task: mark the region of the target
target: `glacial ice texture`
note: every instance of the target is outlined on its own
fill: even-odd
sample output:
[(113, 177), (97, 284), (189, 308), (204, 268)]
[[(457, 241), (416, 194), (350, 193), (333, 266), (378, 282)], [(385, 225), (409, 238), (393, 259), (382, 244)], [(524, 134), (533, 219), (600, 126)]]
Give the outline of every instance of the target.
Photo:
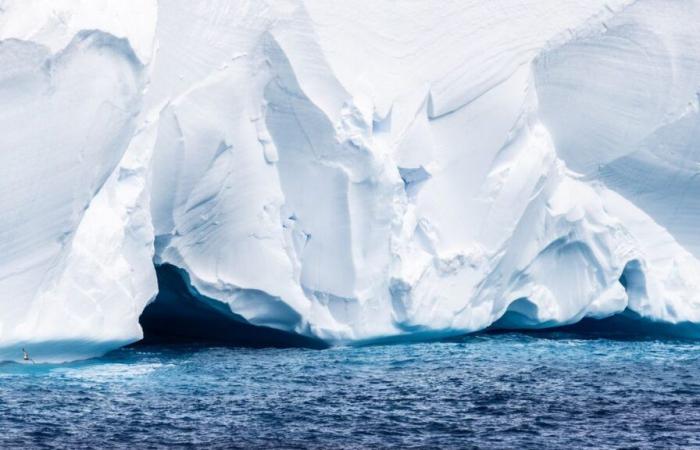
[[(218, 328), (248, 329), (253, 325), (285, 337), (328, 345), (449, 336), (490, 327), (543, 328), (624, 314), (667, 325), (680, 324), (693, 335), (700, 320), (700, 77), (700, 2), (693, 0), (574, 0), (409, 2), (272, 0), (255, 2), (217, 1), (0, 0), (0, 359), (17, 359), (24, 346), (39, 360), (63, 360), (96, 355), (143, 337), (138, 317), (159, 292), (168, 299), (154, 308), (186, 335), (202, 325), (202, 317), (187, 331), (189, 311), (206, 310)], [(178, 286), (161, 289), (155, 266)]]

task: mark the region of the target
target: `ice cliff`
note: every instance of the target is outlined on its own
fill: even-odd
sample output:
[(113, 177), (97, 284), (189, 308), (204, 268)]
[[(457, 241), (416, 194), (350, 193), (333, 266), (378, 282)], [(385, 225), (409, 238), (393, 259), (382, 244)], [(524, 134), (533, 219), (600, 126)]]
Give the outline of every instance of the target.
[[(666, 0), (324, 1), (194, 1), (0, 0), (0, 359), (18, 359), (24, 346), (39, 360), (61, 360), (91, 356), (142, 338), (139, 316), (159, 292), (157, 272), (186, 286), (159, 308), (174, 314), (183, 302), (206, 305), (210, 315), (332, 345), (385, 339), (450, 336), (489, 327), (540, 328), (626, 313), (664, 324), (700, 324), (700, 1)], [(171, 325), (187, 328), (187, 313)]]

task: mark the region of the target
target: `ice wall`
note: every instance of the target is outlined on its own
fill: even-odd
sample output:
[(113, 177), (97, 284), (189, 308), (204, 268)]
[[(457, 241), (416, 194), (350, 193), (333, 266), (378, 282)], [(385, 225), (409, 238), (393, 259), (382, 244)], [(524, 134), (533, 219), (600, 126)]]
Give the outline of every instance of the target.
[(91, 356), (142, 337), (137, 317), (158, 292), (154, 265), (178, 268), (191, 295), (227, 318), (335, 344), (454, 335), (497, 325), (521, 329), (556, 326), (629, 311), (647, 320), (669, 323), (700, 323), (698, 170), (700, 63), (699, 1), (450, 1), (444, 2), (330, 1), (0, 1), (0, 359), (16, 359), (23, 345), (44, 360)]

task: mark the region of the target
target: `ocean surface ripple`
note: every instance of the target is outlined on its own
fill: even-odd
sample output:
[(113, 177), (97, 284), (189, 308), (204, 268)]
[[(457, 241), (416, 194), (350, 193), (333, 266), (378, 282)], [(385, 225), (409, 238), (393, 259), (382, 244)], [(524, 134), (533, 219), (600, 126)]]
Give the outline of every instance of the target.
[(552, 332), (533, 335), (510, 333), (476, 335), (446, 342), (335, 348), (325, 350), (232, 348), (200, 344), (144, 345), (125, 348), (98, 359), (62, 365), (0, 363), (0, 448), (185, 448), (365, 448), (369, 447), (434, 448), (659, 448), (700, 446), (700, 346), (695, 342), (660, 339), (633, 340), (593, 339)]

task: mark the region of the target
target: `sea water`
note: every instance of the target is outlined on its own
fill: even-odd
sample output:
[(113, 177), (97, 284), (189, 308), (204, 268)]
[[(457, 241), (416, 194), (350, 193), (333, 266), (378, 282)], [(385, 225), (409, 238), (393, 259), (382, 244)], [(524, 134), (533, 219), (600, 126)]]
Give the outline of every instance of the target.
[(445, 342), (323, 349), (249, 349), (200, 344), (142, 345), (121, 349), (98, 359), (59, 365), (0, 363), (0, 447), (111, 448), (151, 448), (200, 446), (204, 448), (345, 448), (389, 447), (452, 448), (659, 448), (700, 446), (700, 346), (695, 340), (591, 338), (552, 332), (535, 334), (505, 333), (470, 336)]

